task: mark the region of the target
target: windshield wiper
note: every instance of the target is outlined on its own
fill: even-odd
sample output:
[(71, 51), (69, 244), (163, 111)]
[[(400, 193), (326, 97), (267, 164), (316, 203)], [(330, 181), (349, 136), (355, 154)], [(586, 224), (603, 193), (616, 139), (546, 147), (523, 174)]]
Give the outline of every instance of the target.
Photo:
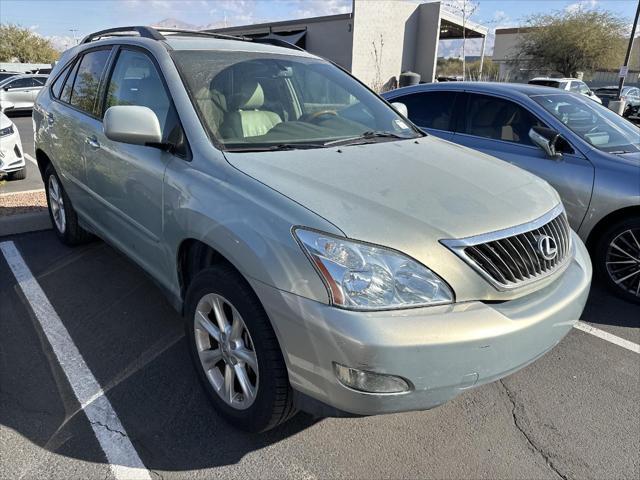
[(351, 137), (335, 140), (324, 143), (325, 147), (341, 145), (345, 145), (374, 139), (379, 138), (409, 139), (413, 137), (406, 137), (392, 132), (380, 131), (367, 131), (359, 135)]
[(251, 144), (239, 146), (227, 147), (226, 150), (230, 152), (255, 152), (278, 151), (310, 149), (321, 148), (325, 147), (325, 143), (280, 143), (282, 144), (264, 145), (251, 145)]

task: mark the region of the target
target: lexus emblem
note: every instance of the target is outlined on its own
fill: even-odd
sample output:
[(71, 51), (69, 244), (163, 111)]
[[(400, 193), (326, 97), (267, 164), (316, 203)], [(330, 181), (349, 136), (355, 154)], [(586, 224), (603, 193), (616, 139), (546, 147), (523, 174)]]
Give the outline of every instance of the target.
[(557, 245), (555, 239), (548, 235), (540, 235), (537, 239), (537, 248), (538, 252), (542, 258), (548, 261), (553, 260), (557, 255)]

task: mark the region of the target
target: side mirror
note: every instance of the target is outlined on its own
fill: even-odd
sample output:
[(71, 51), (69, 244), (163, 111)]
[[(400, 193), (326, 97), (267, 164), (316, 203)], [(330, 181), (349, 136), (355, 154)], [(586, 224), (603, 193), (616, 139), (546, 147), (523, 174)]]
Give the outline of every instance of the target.
[(6, 86), (4, 87), (3, 88), (4, 91), (9, 91), (10, 89), (10, 87), (8, 86)]
[(404, 116), (408, 118), (408, 110), (405, 104), (400, 102), (394, 102), (390, 104), (397, 112)]
[(560, 137), (559, 133), (552, 129), (537, 126), (531, 128), (529, 132), (529, 137), (535, 145), (539, 146), (543, 150), (544, 150), (548, 157), (555, 159), (558, 159), (562, 157), (562, 153), (556, 151), (556, 143)]
[(147, 107), (141, 106), (114, 106), (107, 109), (104, 117), (103, 126), (104, 133), (106, 137), (114, 141), (131, 144), (140, 145), (157, 145), (161, 143), (162, 137), (159, 121), (155, 113)]

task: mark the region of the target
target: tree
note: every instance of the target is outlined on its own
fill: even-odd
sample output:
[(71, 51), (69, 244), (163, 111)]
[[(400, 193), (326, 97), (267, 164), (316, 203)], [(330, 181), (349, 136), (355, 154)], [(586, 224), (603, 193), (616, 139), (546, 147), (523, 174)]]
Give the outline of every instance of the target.
[(528, 68), (557, 71), (567, 77), (575, 77), (578, 72), (592, 71), (601, 68), (605, 69), (618, 67), (621, 63), (624, 52), (624, 38), (627, 27), (625, 20), (609, 12), (597, 10), (586, 11), (579, 9), (571, 12), (557, 12), (532, 16), (527, 19), (527, 26), (532, 28), (522, 34), (517, 49), (517, 62), (526, 64)]
[(50, 41), (34, 33), (28, 29), (16, 25), (8, 24), (4, 24), (0, 26), (0, 62), (7, 62), (34, 63), (51, 63), (58, 59), (60, 53), (52, 47)]
[(466, 79), (465, 73), (466, 67), (466, 31), (467, 23), (479, 7), (479, 2), (474, 0), (447, 0), (442, 4), (445, 8), (461, 16), (462, 20), (462, 72), (463, 80)]

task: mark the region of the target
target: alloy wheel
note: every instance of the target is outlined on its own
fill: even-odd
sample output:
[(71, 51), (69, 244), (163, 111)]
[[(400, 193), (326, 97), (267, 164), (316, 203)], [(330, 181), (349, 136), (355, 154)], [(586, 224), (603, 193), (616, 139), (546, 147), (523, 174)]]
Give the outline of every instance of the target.
[(632, 228), (621, 232), (611, 241), (607, 249), (606, 258), (606, 266), (609, 276), (618, 287), (633, 295), (640, 298), (640, 228)]
[(251, 336), (242, 317), (236, 308), (225, 298), (217, 294), (207, 294), (198, 301), (194, 317), (194, 329), (195, 341), (199, 358), (208, 380), (221, 399), (230, 406), (240, 411), (252, 406), (258, 391), (259, 372), (256, 353)]
[(66, 221), (64, 201), (60, 185), (55, 175), (50, 175), (48, 182), (49, 190), (48, 188), (49, 201), (52, 215), (56, 227), (61, 234), (64, 234), (66, 227)]

